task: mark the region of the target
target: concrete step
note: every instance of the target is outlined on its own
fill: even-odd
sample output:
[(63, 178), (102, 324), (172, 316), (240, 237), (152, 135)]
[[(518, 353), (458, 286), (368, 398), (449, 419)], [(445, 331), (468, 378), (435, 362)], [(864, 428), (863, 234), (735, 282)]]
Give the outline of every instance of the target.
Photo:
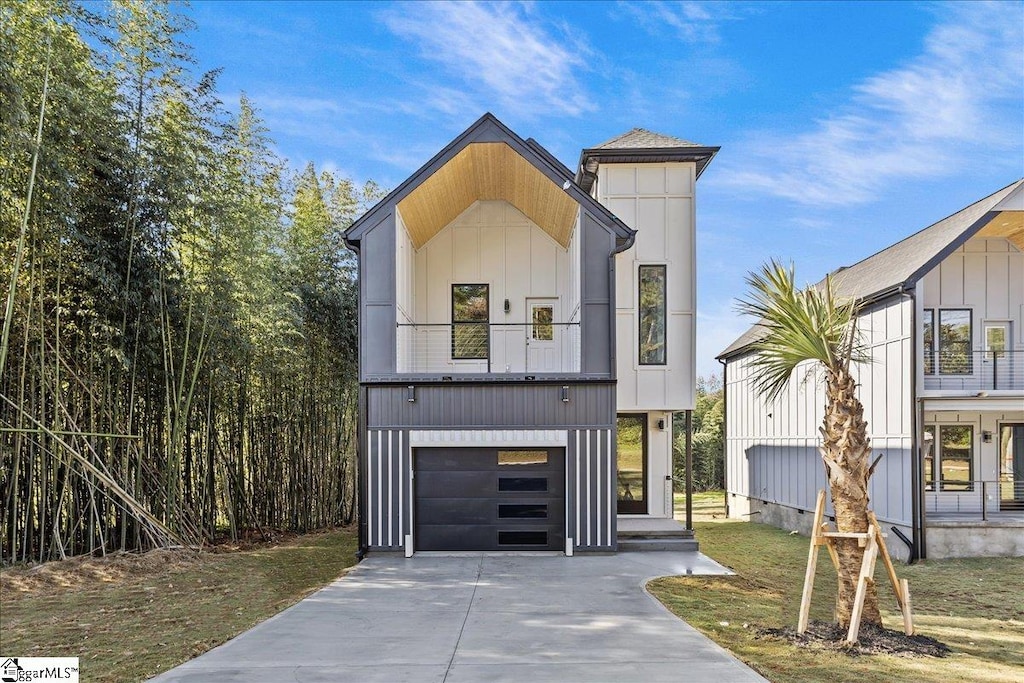
[(695, 552), (699, 550), (698, 542), (692, 538), (623, 538), (619, 536), (617, 545), (618, 551), (691, 551)]
[(681, 527), (670, 529), (624, 529), (620, 527), (617, 532), (618, 539), (651, 538), (679, 538), (690, 539), (694, 537), (694, 532)]

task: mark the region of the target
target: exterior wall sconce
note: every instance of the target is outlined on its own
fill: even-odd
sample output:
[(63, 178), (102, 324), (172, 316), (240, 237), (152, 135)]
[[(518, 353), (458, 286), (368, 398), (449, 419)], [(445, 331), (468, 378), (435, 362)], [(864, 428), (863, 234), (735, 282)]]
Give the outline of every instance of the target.
[(657, 421), (657, 425), (658, 429), (664, 431), (666, 428), (666, 423), (665, 419), (660, 419)]
[(412, 403), (416, 401), (415, 392), (415, 387), (416, 386), (412, 385), (407, 386), (406, 397), (407, 402)]
[(508, 298), (504, 299), (504, 313), (509, 314), (511, 310), (510, 301)]
[(982, 433), (982, 441), (985, 443), (991, 443), (993, 438), (993, 433), (985, 429)]
[(567, 403), (569, 402), (569, 386), (563, 386), (561, 390), (561, 398), (562, 402)]

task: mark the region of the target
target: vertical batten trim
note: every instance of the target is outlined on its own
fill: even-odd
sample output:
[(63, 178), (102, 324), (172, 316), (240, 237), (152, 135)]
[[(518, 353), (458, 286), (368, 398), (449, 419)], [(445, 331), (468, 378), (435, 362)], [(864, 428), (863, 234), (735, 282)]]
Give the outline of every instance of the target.
[(364, 482), (366, 501), (366, 514), (369, 518), (365, 520), (367, 531), (367, 542), (368, 546), (373, 546), (373, 506), (374, 502), (373, 495), (373, 438), (374, 430), (367, 430), (367, 463), (366, 461), (367, 475)]
[(575, 538), (576, 546), (579, 547), (582, 541), (581, 520), (581, 516), (580, 512), (582, 496), (582, 491), (580, 487), (581, 476), (580, 471), (580, 433), (578, 429), (575, 432), (575, 468), (576, 488), (575, 505), (576, 519)]
[(388, 456), (387, 460), (388, 466), (388, 492), (387, 513), (388, 547), (394, 546), (394, 481), (395, 477), (394, 464), (394, 430), (388, 430)]
[(597, 510), (594, 511), (594, 518), (597, 528), (597, 545), (601, 545), (601, 473), (601, 443), (600, 439), (594, 439), (595, 451), (598, 451), (595, 455), (594, 470), (594, 478), (596, 485), (594, 489), (597, 493)]
[(586, 480), (587, 500), (586, 512), (587, 530), (587, 545), (592, 547), (592, 535), (593, 517), (592, 506), (591, 485), (593, 477), (593, 470), (591, 446), (591, 430), (586, 430), (587, 474)]
[(377, 431), (377, 530), (378, 546), (383, 544), (383, 505), (382, 496), (383, 492), (382, 481), (382, 458), (383, 430)]
[(405, 489), (404, 485), (405, 475), (403, 439), (403, 432), (399, 430), (398, 435), (398, 483), (399, 487), (398, 498), (398, 536), (400, 545), (404, 545), (404, 493)]
[(607, 452), (608, 456), (608, 488), (607, 492), (608, 500), (608, 545), (611, 546), (611, 521), (611, 512), (617, 504), (616, 500), (618, 496), (615, 486), (612, 482), (611, 473), (611, 430), (608, 429), (604, 431), (605, 437), (605, 442), (608, 448)]

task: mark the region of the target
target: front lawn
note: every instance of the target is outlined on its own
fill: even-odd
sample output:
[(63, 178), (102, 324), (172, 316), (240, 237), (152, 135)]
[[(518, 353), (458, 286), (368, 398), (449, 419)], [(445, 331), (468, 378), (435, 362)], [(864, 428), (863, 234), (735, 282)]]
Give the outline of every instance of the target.
[(97, 559), (77, 558), (32, 568), (14, 567), (0, 571), (0, 648), (6, 656), (79, 656), (83, 681), (139, 681), (187, 661), (246, 630), (335, 579), (355, 562), (356, 539), (353, 531), (337, 530), (298, 536), (280, 544), (226, 552), (155, 551), (141, 555), (120, 554)]
[[(900, 657), (888, 655), (856, 655), (793, 646), (780, 640), (758, 637), (757, 629), (796, 626), (809, 540), (763, 524), (733, 521), (695, 524), (701, 551), (737, 572), (733, 577), (673, 577), (652, 581), (647, 588), (673, 612), (723, 646), (774, 683), (818, 683), (824, 681), (856, 681), (862, 683), (901, 681), (941, 681), (1002, 682), (1021, 681), (1024, 670), (1024, 557), (928, 561), (909, 566), (897, 564), (898, 576), (908, 578), (917, 632), (941, 640), (953, 650), (948, 658)], [(811, 618), (831, 622), (836, 583), (833, 566), (822, 548), (818, 564)], [(900, 630), (903, 624), (880, 561), (876, 573), (886, 626)]]

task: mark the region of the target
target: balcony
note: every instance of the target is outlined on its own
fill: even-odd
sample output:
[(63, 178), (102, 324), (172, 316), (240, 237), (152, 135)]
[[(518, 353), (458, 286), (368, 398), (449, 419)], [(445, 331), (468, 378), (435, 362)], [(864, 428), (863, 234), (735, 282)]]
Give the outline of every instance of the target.
[(1024, 521), (1024, 480), (1015, 479), (1009, 474), (1004, 474), (999, 480), (985, 480), (946, 482), (939, 493), (934, 492), (935, 482), (928, 482), (924, 506), (928, 520), (934, 521), (953, 522), (986, 521), (1002, 519)]
[(413, 324), (399, 323), (397, 334), (397, 371), (402, 374), (423, 375), (440, 375), (445, 378), (455, 375), (487, 375), (513, 378), (580, 373), (580, 323), (543, 322), (530, 324), (516, 323), (509, 324), (468, 322), (464, 323)]
[(1024, 392), (1024, 351), (985, 351), (977, 350), (965, 353), (945, 353), (930, 357), (926, 353), (925, 362), (924, 391), (931, 392), (977, 394), (981, 392)]

